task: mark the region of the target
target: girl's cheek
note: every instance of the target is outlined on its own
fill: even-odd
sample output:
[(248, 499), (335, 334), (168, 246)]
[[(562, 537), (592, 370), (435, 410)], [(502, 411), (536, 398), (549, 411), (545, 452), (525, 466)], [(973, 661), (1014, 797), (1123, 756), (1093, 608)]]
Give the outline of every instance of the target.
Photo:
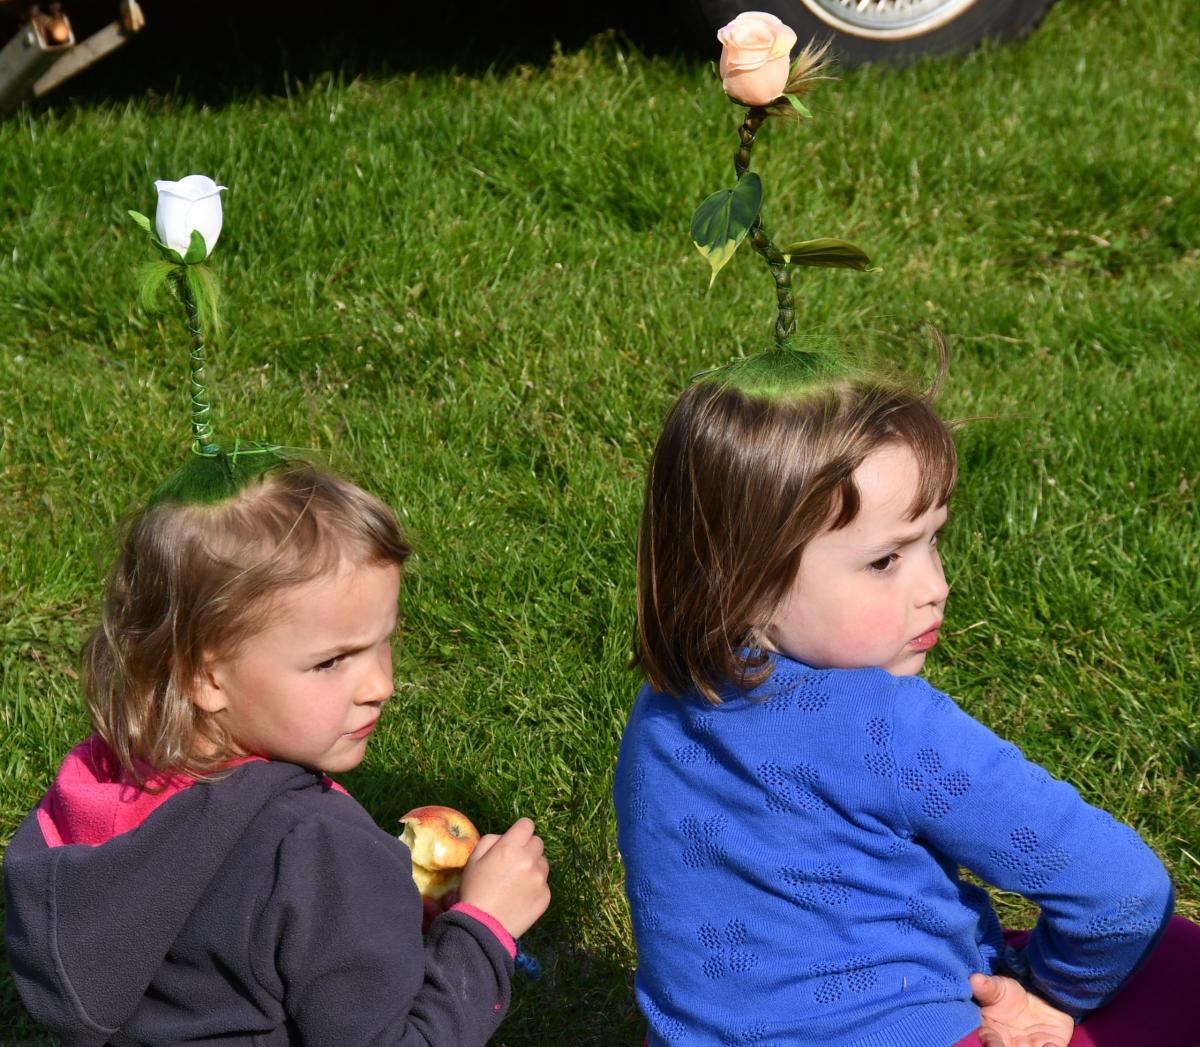
[(862, 608), (851, 614), (846, 624), (848, 635), (847, 639), (858, 649), (865, 652), (872, 650), (881, 644), (894, 642), (902, 630), (902, 623), (898, 622), (895, 616), (886, 612), (874, 611), (868, 608)]

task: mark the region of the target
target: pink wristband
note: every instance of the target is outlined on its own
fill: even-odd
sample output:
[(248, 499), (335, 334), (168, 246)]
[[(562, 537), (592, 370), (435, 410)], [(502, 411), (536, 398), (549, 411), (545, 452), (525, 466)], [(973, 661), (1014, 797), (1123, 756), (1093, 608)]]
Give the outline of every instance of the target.
[(458, 902), (446, 911), (453, 912), (461, 912), (482, 924), (490, 930), (506, 950), (511, 958), (515, 958), (516, 952), (516, 944), (512, 937), (496, 919), (484, 911), (468, 903)]

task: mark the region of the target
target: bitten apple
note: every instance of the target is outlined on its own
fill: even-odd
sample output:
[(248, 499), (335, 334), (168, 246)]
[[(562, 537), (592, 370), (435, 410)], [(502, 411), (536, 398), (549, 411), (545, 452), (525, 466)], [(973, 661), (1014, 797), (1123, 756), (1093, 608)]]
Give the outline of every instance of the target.
[(412, 854), (414, 880), (423, 899), (436, 901), (459, 887), (463, 868), (481, 838), (479, 832), (466, 816), (451, 807), (429, 805), (412, 809), (400, 819), (403, 829), (400, 837)]

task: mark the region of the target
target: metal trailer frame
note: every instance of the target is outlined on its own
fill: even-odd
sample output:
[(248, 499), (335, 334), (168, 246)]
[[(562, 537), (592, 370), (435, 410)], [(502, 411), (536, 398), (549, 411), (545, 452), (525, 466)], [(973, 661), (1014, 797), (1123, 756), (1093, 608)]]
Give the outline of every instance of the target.
[(10, 112), (26, 101), (40, 97), (126, 43), (145, 27), (145, 16), (136, 0), (121, 0), (118, 17), (83, 41), (77, 41), (67, 13), (56, 3), (48, 13), (35, 4), (26, 11), (17, 32), (0, 51), (0, 114)]

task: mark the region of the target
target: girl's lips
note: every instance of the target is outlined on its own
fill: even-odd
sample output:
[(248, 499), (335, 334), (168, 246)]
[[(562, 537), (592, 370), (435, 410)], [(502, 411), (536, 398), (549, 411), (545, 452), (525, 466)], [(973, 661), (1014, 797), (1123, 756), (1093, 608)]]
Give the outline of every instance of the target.
[(376, 726), (378, 721), (376, 720), (361, 728), (353, 732), (349, 732), (344, 736), (356, 739), (364, 739), (372, 733)]
[(940, 627), (940, 622), (939, 625), (934, 627), (910, 641), (908, 645), (911, 649), (919, 652), (923, 652), (928, 650), (935, 646), (938, 640), (938, 631)]

